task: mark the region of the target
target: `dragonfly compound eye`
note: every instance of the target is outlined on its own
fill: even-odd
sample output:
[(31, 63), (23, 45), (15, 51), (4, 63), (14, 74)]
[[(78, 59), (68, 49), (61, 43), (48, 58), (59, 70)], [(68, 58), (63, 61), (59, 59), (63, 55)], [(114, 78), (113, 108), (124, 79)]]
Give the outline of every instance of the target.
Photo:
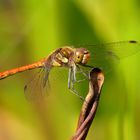
[(88, 62), (90, 58), (90, 54), (89, 51), (85, 50), (83, 54), (82, 64), (87, 64), (87, 62)]
[(89, 51), (84, 48), (80, 48), (76, 51), (75, 60), (76, 63), (84, 65), (85, 64), (89, 61), (90, 55)]

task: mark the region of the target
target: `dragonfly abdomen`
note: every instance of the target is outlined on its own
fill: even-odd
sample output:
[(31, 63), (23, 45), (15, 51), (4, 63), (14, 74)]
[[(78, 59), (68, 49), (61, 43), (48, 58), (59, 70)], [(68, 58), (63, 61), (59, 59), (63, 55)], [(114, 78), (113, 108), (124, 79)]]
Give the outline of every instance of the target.
[(44, 64), (40, 61), (38, 62), (24, 66), (20, 67), (5, 71), (0, 73), (0, 80), (12, 75), (14, 75), (14, 74), (28, 70), (30, 70), (36, 68), (42, 67)]

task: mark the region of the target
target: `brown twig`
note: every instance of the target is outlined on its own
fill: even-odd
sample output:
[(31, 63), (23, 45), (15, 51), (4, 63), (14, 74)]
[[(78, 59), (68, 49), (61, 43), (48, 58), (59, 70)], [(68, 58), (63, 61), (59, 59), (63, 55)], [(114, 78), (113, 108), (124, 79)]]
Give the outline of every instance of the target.
[(101, 89), (104, 81), (104, 75), (102, 71), (98, 68), (93, 68), (95, 69), (92, 69), (89, 75), (90, 79), (89, 84), (89, 91), (83, 104), (80, 114), (77, 127), (75, 135), (72, 138), (72, 140), (85, 140), (86, 137), (91, 124), (95, 116), (98, 105), (99, 99), (101, 93)]

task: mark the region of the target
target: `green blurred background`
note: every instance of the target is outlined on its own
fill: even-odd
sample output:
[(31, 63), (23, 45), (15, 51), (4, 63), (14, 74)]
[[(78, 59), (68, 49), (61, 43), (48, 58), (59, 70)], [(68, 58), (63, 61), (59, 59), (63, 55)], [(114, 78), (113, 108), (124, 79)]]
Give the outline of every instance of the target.
[[(140, 4), (139, 0), (58, 0), (19, 0), (0, 0), (0, 71), (2, 71), (34, 62), (48, 55), (54, 49), (64, 45), (87, 44), (96, 44), (99, 42), (108, 42), (133, 39), (136, 40), (140, 40)], [(82, 103), (79, 98), (70, 93), (67, 87), (67, 69), (63, 69), (55, 70), (51, 74), (53, 77), (51, 81), (53, 88), (53, 92), (45, 101), (32, 103), (27, 101), (24, 96), (23, 87), (31, 77), (32, 71), (19, 74), (0, 81), (0, 140), (69, 140), (74, 133)], [(115, 70), (106, 76), (99, 107), (94, 121), (88, 134), (87, 140), (140, 140), (140, 112), (139, 108), (140, 104), (140, 90), (139, 81), (140, 77), (139, 73), (140, 67), (139, 61), (140, 57), (140, 53), (137, 54), (122, 60), (117, 66), (113, 66)], [(88, 86), (86, 82), (85, 88), (80, 89), (86, 91)]]

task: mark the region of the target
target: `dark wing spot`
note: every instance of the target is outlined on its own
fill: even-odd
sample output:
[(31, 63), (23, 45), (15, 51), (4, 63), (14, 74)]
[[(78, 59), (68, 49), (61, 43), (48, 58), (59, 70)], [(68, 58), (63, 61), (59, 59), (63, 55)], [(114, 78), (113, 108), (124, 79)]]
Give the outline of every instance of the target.
[(130, 40), (129, 43), (138, 43), (138, 42), (134, 40)]

